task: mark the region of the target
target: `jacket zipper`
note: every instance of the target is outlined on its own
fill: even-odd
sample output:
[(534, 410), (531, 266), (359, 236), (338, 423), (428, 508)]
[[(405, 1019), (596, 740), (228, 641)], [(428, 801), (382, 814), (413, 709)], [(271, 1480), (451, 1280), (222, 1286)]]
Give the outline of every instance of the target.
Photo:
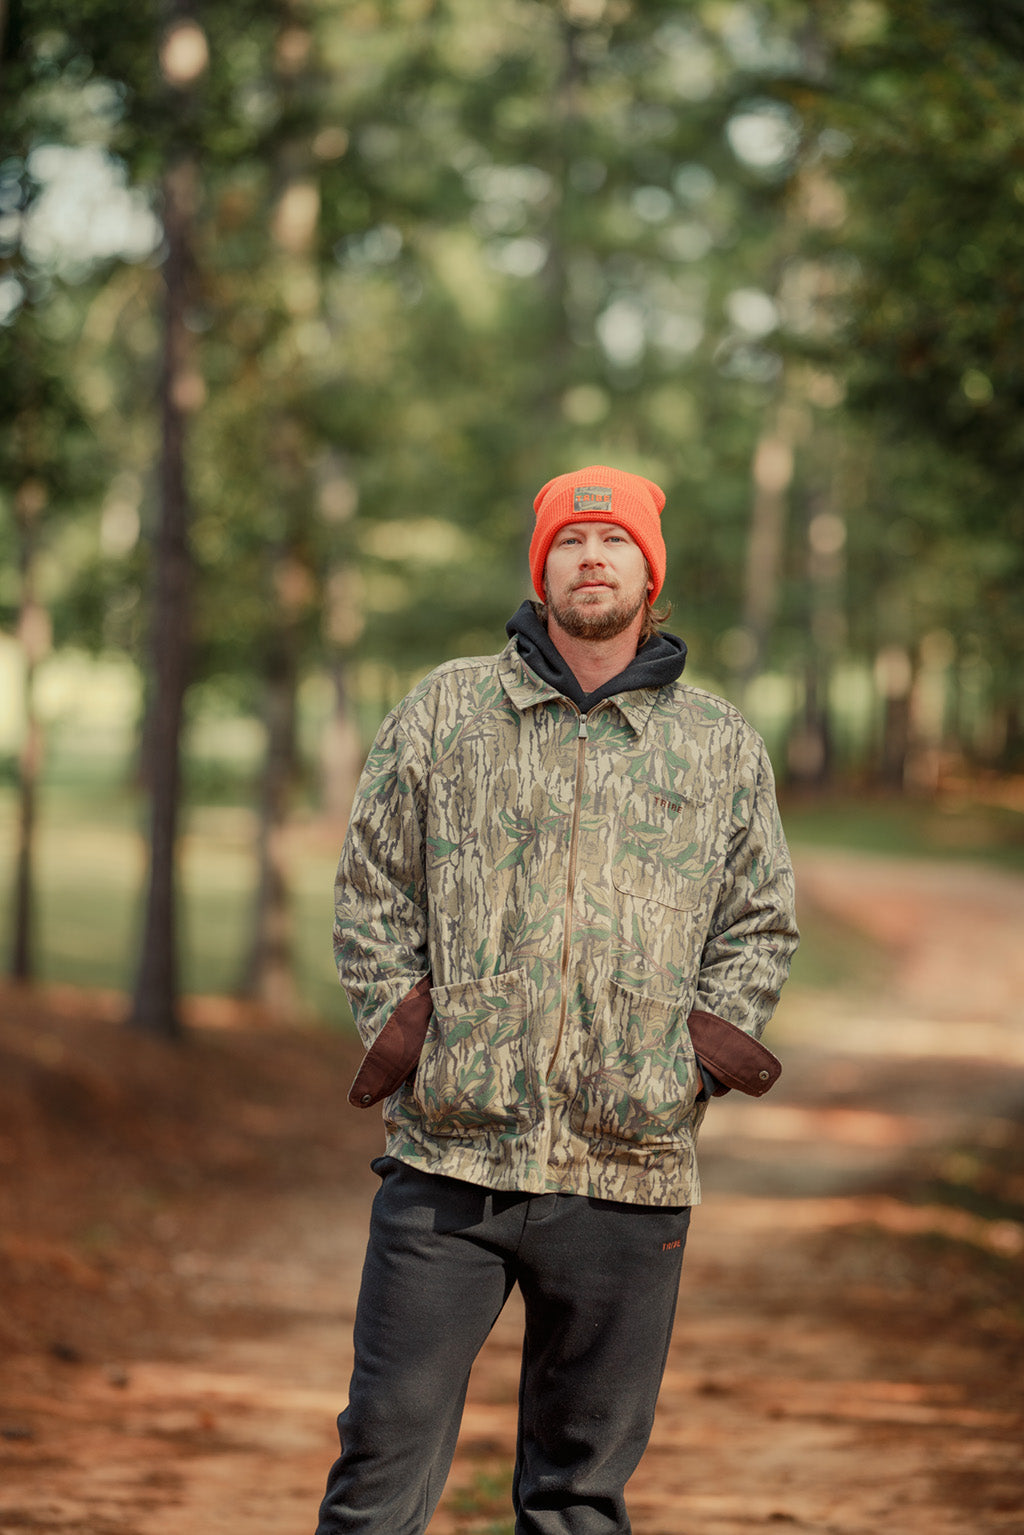
[(574, 898), (578, 852), (579, 826), (582, 803), (585, 749), (588, 738), (588, 715), (580, 713), (577, 737), (577, 751), (573, 807), (570, 840), (562, 950), (560, 966), (561, 996), (557, 1031), (548, 1071), (549, 1079), (557, 1061), (561, 1046), (567, 1014), (568, 1002), (567, 984), (574, 925)]

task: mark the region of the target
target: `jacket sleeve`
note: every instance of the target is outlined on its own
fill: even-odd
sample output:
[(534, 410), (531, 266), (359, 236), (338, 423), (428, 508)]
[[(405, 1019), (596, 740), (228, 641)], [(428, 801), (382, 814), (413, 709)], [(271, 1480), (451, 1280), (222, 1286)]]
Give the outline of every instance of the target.
[(798, 941), (791, 862), (778, 811), (773, 773), (763, 742), (752, 732), (734, 787), (732, 827), (721, 888), (703, 950), (694, 1010), (727, 1022), (757, 1040), (773, 1014)]
[(361, 775), (335, 879), (334, 954), (340, 980), (364, 1044), (371, 1045), (398, 1004), (427, 972), (427, 901), (424, 862), (424, 815), (427, 769), (404, 732), (397, 712), (385, 718)]

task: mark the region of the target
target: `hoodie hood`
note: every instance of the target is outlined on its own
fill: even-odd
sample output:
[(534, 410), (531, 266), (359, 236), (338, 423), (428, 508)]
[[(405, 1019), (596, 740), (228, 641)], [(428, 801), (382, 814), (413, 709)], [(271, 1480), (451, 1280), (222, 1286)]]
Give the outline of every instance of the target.
[(601, 700), (619, 693), (647, 687), (656, 688), (676, 681), (683, 671), (687, 653), (686, 643), (676, 636), (659, 630), (649, 638), (626, 668), (593, 692), (585, 694), (570, 667), (555, 646), (538, 614), (538, 604), (525, 600), (506, 625), (506, 632), (515, 638), (518, 653), (529, 668), (570, 700), (584, 713)]

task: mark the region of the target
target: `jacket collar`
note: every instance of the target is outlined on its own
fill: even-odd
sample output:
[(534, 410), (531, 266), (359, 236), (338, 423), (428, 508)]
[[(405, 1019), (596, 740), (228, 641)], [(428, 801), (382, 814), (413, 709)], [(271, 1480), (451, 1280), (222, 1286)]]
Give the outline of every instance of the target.
[[(513, 636), (498, 657), (497, 669), (499, 681), (513, 705), (521, 712), (540, 704), (555, 700), (575, 708), (554, 685), (542, 679), (525, 662), (520, 655)], [(659, 690), (653, 686), (626, 691), (605, 699), (594, 705), (594, 712), (612, 706), (618, 709), (637, 736), (642, 736)]]
[(545, 681), (527, 665), (519, 654), (514, 636), (508, 642), (498, 657), (498, 677), (513, 705), (522, 712), (531, 707), (555, 699), (564, 699), (558, 688), (552, 683)]

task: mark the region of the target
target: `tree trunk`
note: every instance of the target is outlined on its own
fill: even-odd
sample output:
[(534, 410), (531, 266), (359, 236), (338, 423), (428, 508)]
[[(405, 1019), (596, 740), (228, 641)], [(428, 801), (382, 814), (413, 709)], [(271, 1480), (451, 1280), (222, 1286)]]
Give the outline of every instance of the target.
[(906, 785), (907, 764), (911, 738), (911, 703), (914, 675), (913, 663), (907, 651), (899, 645), (889, 645), (880, 650), (876, 659), (875, 670), (876, 686), (881, 696), (883, 709), (880, 746), (878, 755), (877, 778), (882, 787), (902, 792)]
[(241, 989), (242, 994), (262, 1002), (280, 1021), (295, 1021), (302, 1013), (295, 977), (290, 899), (285, 841), (290, 791), (294, 777), (296, 758), (296, 708), (297, 674), (295, 648), (286, 632), (280, 634), (266, 682), (265, 705), (267, 742), (263, 771), (258, 841), (259, 873), (250, 947)]
[(829, 676), (827, 664), (811, 650), (805, 661), (804, 684), (804, 700), (800, 718), (787, 744), (787, 767), (791, 781), (805, 788), (818, 790), (824, 788), (830, 780), (833, 766), (833, 739), (828, 702), (828, 686)]
[(21, 983), (35, 980), (34, 913), (34, 885), (33, 870), (38, 784), (42, 764), (43, 740), (35, 702), (35, 679), (38, 664), (50, 647), (50, 619), (35, 594), (36, 521), (45, 504), (46, 493), (41, 481), (30, 479), (20, 487), (14, 502), (20, 537), (20, 594), (18, 632), (23, 654), (23, 706), (26, 733), (19, 757), (19, 805), (13, 898), (10, 976)]
[(26, 724), (26, 736), (19, 759), (19, 798), (17, 844), (13, 904), (13, 927), (10, 968), (11, 979), (20, 982), (36, 980), (34, 933), (34, 893), (33, 860), (35, 837), (37, 788), (42, 745), (40, 728), (33, 709), (33, 667), (26, 662), (24, 691)]
[(1002, 748), (997, 766), (1003, 771), (1012, 774), (1019, 773), (1024, 765), (1024, 711), (1016, 700), (1008, 700), (1001, 707), (1004, 726)]
[(331, 825), (336, 828), (339, 835), (343, 834), (354, 798), (363, 759), (358, 729), (352, 714), (345, 665), (339, 657), (332, 662), (331, 673), (334, 701), (332, 716), (324, 732), (321, 747), (321, 776), (323, 805)]
[(745, 637), (745, 648), (739, 659), (738, 674), (739, 696), (743, 700), (752, 681), (763, 669), (778, 607), (789, 493), (793, 475), (797, 420), (795, 411), (783, 397), (764, 429), (753, 456), (751, 517), (747, 544), (741, 629)]
[[(272, 413), (268, 431), (270, 492), (279, 506), (284, 531), (271, 555), (270, 581), (272, 613), (264, 679), (266, 736), (258, 840), (259, 873), (249, 952), (241, 985), (242, 993), (263, 1003), (282, 1021), (295, 1021), (302, 1012), (294, 960), (290, 893), (285, 845), (290, 793), (297, 765), (296, 698), (300, 675), (303, 613), (312, 596), (313, 583), (304, 546), (315, 492), (309, 465), (309, 445), (301, 418), (286, 402), (294, 380), (279, 376), (272, 383), (273, 395), (284, 403)], [(314, 261), (319, 217), (319, 188), (310, 175), (310, 149), (304, 136), (280, 141), (275, 154), (275, 205), (270, 227), (282, 279), (280, 290), (319, 295), (319, 281)], [(313, 43), (307, 6), (300, 0), (282, 0), (276, 59), (276, 86), (283, 116), (289, 117), (308, 86)], [(292, 324), (297, 316), (292, 302), (281, 296), (282, 324)]]
[(835, 662), (847, 641), (843, 577), (845, 565), (846, 524), (832, 507), (837, 499), (831, 487), (805, 496), (805, 622), (804, 699), (802, 717), (789, 742), (788, 766), (791, 777), (809, 788), (822, 789), (830, 782), (834, 768), (834, 734), (831, 715), (830, 688)]
[(129, 1024), (172, 1040), (180, 1036), (177, 914), (175, 864), (181, 785), (181, 727), (188, 676), (191, 563), (188, 534), (189, 510), (185, 463), (188, 338), (185, 319), (196, 174), (194, 160), (182, 155), (164, 177), (164, 224), (167, 253), (164, 265), (165, 297), (164, 353), (161, 380), (162, 446), (159, 481), (159, 518), (155, 546), (155, 583), (151, 657), (154, 681), (147, 735), (151, 807), (149, 874), (141, 952)]
[[(322, 734), (320, 746), (321, 801), (330, 823), (340, 837), (349, 817), (364, 754), (349, 692), (349, 661), (364, 629), (359, 587), (347, 564), (333, 564), (322, 584), (324, 613), (322, 627), (334, 700), (331, 717)], [(320, 515), (330, 524), (339, 525), (347, 521), (355, 511), (357, 499), (353, 485), (338, 460), (328, 460), (322, 465), (319, 492)], [(340, 541), (333, 537), (330, 542), (333, 551)]]

